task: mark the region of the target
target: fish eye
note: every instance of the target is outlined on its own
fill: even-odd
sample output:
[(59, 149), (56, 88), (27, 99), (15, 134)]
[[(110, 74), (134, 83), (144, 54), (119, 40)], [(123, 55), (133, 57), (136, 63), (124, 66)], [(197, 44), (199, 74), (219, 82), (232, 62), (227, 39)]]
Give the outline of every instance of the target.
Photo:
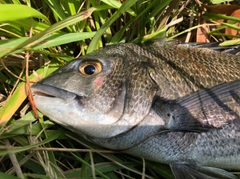
[(98, 61), (82, 61), (79, 66), (79, 70), (81, 73), (82, 74), (86, 76), (90, 76), (95, 75), (101, 72), (102, 70), (102, 66), (100, 62)]

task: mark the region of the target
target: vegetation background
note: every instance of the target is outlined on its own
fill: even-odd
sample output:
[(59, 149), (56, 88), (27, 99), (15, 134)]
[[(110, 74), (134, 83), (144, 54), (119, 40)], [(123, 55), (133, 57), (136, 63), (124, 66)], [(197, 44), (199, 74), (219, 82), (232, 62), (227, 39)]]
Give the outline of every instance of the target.
[(167, 37), (167, 40), (177, 39), (181, 42), (210, 42), (217, 41), (224, 45), (239, 44), (239, 37), (240, 7), (237, 1), (228, 2), (219, 0), (107, 0), (11, 0), (0, 0), (0, 124), (0, 178), (11, 179), (27, 178), (31, 179), (80, 178), (84, 179), (97, 178), (115, 179), (122, 178), (174, 178), (168, 166), (147, 161), (128, 155), (106, 150), (87, 142), (74, 134), (51, 122), (40, 113), (36, 112), (39, 116), (39, 120), (35, 119), (33, 110), (30, 106), (31, 96), (29, 92), (30, 85), (48, 75), (64, 64), (73, 59), (104, 46), (122, 42), (142, 43), (149, 40)]

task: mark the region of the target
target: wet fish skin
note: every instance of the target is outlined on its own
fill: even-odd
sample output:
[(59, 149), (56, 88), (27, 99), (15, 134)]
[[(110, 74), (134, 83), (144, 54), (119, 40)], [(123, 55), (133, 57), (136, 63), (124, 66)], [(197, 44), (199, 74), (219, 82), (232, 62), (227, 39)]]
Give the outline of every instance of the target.
[[(41, 81), (32, 87), (37, 107), (52, 120), (83, 136), (90, 141), (111, 149), (122, 149), (127, 153), (143, 157), (147, 159), (165, 163), (170, 165), (176, 178), (235, 178), (233, 175), (221, 169), (239, 170), (240, 156), (240, 134), (239, 116), (240, 112), (239, 102), (240, 84), (239, 80), (240, 70), (240, 56), (216, 52), (206, 49), (202, 49), (171, 43), (156, 43), (148, 45), (124, 44), (119, 44), (102, 49), (75, 60), (64, 66), (47, 78)], [(87, 61), (94, 62), (100, 62), (102, 66), (102, 71), (96, 75), (90, 76), (85, 76), (80, 73), (78, 66)]]

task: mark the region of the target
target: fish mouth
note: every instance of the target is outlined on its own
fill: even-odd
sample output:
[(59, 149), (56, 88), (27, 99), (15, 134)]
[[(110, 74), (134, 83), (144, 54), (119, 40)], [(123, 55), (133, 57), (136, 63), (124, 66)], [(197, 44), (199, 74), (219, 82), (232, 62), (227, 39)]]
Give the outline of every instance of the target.
[(51, 95), (50, 94), (40, 91), (35, 91), (34, 89), (33, 94), (36, 95), (46, 97), (54, 98), (57, 96)]
[(35, 83), (31, 88), (31, 90), (33, 94), (33, 96), (38, 96), (48, 98), (59, 98), (67, 101), (72, 100), (79, 97), (79, 96), (75, 94), (70, 92), (53, 86), (47, 85), (40, 83)]

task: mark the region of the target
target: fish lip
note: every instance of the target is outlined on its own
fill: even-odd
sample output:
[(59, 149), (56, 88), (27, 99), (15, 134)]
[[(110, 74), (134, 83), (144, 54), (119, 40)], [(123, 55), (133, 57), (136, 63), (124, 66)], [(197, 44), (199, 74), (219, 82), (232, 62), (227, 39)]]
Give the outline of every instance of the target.
[(79, 96), (75, 94), (59, 88), (57, 87), (44, 84), (40, 83), (35, 83), (31, 88), (31, 90), (33, 94), (33, 96), (39, 96), (51, 98), (59, 98), (67, 101), (77, 99), (75, 98), (79, 98)]

